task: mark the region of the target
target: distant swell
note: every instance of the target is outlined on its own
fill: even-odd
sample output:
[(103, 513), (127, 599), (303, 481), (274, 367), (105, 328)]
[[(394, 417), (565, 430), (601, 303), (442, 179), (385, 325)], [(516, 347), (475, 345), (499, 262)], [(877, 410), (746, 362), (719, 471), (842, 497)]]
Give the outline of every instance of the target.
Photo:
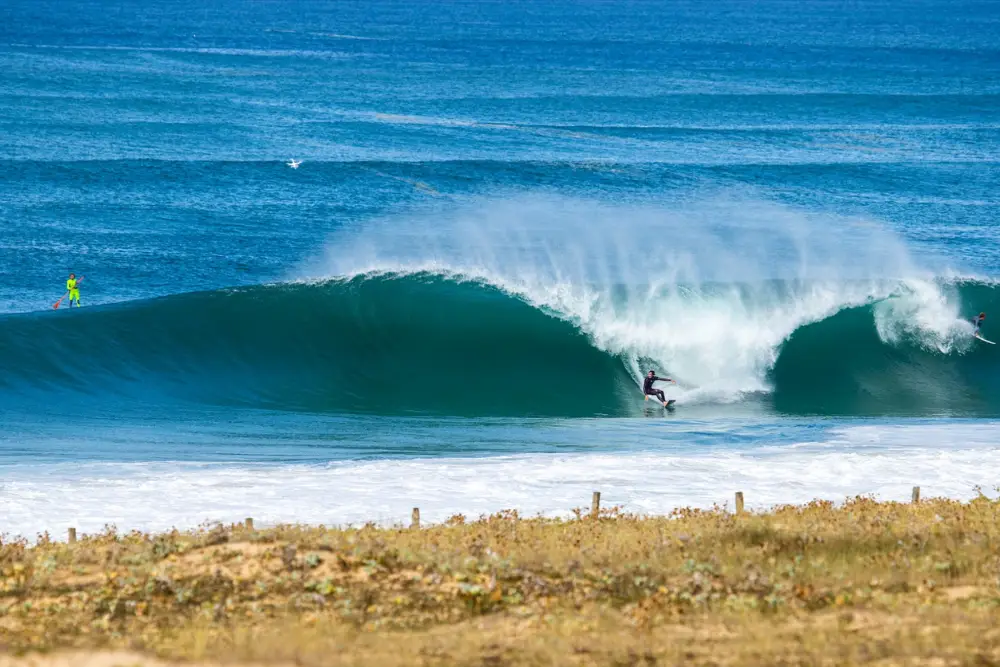
[[(165, 405), (184, 403), (308, 412), (488, 416), (629, 416), (647, 413), (631, 370), (644, 360), (606, 353), (575, 325), (490, 285), (426, 274), (357, 277), (314, 284), (291, 284), (189, 294), (80, 310), (12, 315), (0, 318), (0, 407), (39, 402), (68, 410), (103, 409), (138, 402)], [(784, 344), (765, 378), (772, 391), (750, 391), (739, 400), (767, 410), (790, 414), (874, 415), (961, 415), (1000, 416), (997, 347), (970, 342), (944, 354), (904, 335), (889, 344), (878, 334), (873, 304), (845, 308), (827, 319), (798, 328)], [(994, 310), (1000, 303), (1000, 293), (991, 285), (968, 283), (955, 286), (966, 309)], [(733, 401), (711, 405), (702, 401), (697, 414), (732, 412)]]

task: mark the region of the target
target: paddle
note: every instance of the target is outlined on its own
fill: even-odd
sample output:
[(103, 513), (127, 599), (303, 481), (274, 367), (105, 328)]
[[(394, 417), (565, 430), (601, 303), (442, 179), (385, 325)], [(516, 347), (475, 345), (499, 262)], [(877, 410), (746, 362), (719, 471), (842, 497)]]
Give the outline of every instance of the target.
[[(68, 290), (62, 297), (53, 304), (53, 309), (56, 310), (58, 309), (65, 298), (70, 294)], [(82, 277), (77, 280), (77, 284), (83, 281), (84, 277), (80, 276)]]

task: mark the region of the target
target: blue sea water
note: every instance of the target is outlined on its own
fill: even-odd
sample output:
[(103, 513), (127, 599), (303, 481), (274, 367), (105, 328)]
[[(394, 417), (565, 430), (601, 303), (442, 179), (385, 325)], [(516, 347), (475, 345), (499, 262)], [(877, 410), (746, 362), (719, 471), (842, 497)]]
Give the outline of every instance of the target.
[[(1000, 351), (972, 338), (971, 316), (999, 314), (1000, 15), (994, 2), (683, 1), (415, 2), (7, 0), (0, 9), (0, 533), (187, 526), (209, 520), (401, 522), (415, 504), (432, 520), (509, 508), (557, 515), (587, 502), (591, 489), (635, 512), (724, 503), (739, 488), (755, 506), (866, 493), (901, 499), (918, 483), (926, 494), (964, 497), (997, 484)], [(663, 388), (679, 403), (670, 413), (641, 400), (639, 378), (649, 367), (678, 381)], [(83, 275), (81, 309), (53, 308), (70, 271)]]

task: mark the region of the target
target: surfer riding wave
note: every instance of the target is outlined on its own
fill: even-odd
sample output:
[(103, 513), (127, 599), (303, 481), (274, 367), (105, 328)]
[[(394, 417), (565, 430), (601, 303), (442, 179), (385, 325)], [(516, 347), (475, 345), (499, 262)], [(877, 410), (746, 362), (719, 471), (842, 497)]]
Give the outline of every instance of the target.
[(983, 337), (981, 333), (981, 327), (986, 318), (985, 312), (981, 312), (977, 317), (972, 317), (972, 322), (974, 330), (973, 333), (973, 337), (985, 343), (991, 344), (995, 344), (994, 342)]
[(660, 381), (675, 383), (671, 378), (661, 378), (655, 375), (655, 371), (650, 370), (643, 382), (643, 392), (645, 396), (651, 396), (655, 397), (666, 407), (668, 403), (662, 390), (656, 389), (653, 386), (655, 382)]

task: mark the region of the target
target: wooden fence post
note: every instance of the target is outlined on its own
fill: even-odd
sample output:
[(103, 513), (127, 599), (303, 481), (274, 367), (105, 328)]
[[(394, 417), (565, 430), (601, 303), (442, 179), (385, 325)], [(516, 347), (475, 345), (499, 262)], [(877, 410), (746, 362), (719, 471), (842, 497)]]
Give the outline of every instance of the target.
[(72, 544), (77, 541), (77, 533), (75, 527), (70, 527), (68, 530), (68, 543)]
[(742, 491), (738, 491), (735, 495), (735, 506), (736, 514), (742, 514), (744, 511), (744, 496)]
[(912, 489), (912, 503), (916, 504), (920, 502), (920, 487), (915, 485)]
[(595, 519), (599, 517), (600, 507), (600, 503), (601, 493), (598, 491), (593, 491), (592, 498), (591, 517)]
[(411, 522), (411, 528), (416, 529), (420, 529), (420, 511), (419, 507), (414, 507), (412, 511)]

